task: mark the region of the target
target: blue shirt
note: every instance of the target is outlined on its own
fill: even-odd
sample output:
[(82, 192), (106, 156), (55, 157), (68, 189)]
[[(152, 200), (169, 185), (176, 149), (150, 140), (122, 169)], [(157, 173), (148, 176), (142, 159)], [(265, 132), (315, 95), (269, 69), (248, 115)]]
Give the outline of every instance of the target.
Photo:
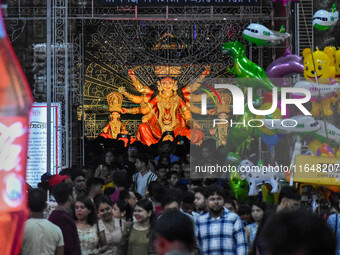
[[(337, 244), (337, 246), (336, 255), (340, 255), (340, 215), (336, 214), (333, 214), (329, 216), (327, 220), (328, 225), (331, 227), (334, 232), (336, 232)], [(337, 218), (337, 231), (335, 231), (336, 220)]]
[(196, 227), (195, 231), (198, 244), (200, 250), (200, 254), (219, 255), (221, 254), (226, 255), (247, 255), (247, 245), (246, 240), (245, 233), (242, 222), (238, 215), (224, 208), (223, 214), (217, 219), (212, 218), (209, 213), (202, 215), (197, 219), (196, 223)]
[(255, 223), (248, 224), (246, 227), (248, 228), (250, 236), (250, 241), (249, 239), (248, 247), (252, 247), (253, 242), (256, 236), (257, 231), (258, 229), (258, 225), (254, 222)]

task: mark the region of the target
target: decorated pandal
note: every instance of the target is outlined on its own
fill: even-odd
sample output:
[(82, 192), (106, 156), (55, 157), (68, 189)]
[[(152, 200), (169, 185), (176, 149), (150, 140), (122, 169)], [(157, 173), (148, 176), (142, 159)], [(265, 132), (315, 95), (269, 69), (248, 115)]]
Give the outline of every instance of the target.
[[(261, 67), (248, 59), (243, 43), (235, 41), (224, 43), (223, 48), (224, 53), (232, 57), (235, 65), (227, 70), (236, 77), (237, 86), (245, 92), (251, 88), (256, 91), (261, 89), (261, 93), (250, 93), (253, 104), (257, 104), (258, 111), (263, 111), (272, 108), (271, 114), (263, 115), (254, 114), (249, 108), (249, 101), (245, 105), (244, 113), (236, 119), (234, 114), (235, 100), (231, 106), (232, 96), (228, 91), (221, 89), (215, 91), (204, 82), (210, 71), (209, 66), (204, 66), (204, 70), (195, 81), (180, 88), (178, 84), (178, 78), (181, 73), (181, 66), (172, 65), (154, 66), (154, 71), (158, 79), (157, 90), (141, 83), (133, 69), (128, 72), (133, 85), (140, 95), (135, 95), (127, 92), (125, 87), (121, 87), (107, 96), (111, 119), (109, 124), (103, 129), (102, 137), (114, 139), (123, 139), (127, 132), (119, 118), (122, 113), (128, 120), (131, 115), (140, 116), (142, 122), (129, 142), (137, 140), (147, 145), (155, 144), (161, 141), (174, 140), (177, 135), (189, 138), (192, 144), (200, 145), (205, 138), (198, 123), (192, 118), (192, 114), (200, 114), (202, 110), (198, 105), (203, 100), (201, 95), (195, 92), (200, 88), (208, 94), (207, 87), (215, 93), (211, 98), (215, 103), (214, 107), (209, 106), (206, 112), (220, 120), (229, 120), (209, 128), (210, 138), (216, 139), (216, 147), (231, 148), (227, 153), (227, 162), (236, 169), (230, 173), (231, 188), (237, 198), (243, 200), (250, 196), (257, 196), (262, 186), (262, 192), (273, 193), (279, 192), (282, 182), (296, 182), (317, 187), (324, 186), (335, 193), (339, 191), (338, 172), (340, 153), (340, 131), (338, 122), (340, 86), (338, 81), (340, 52), (334, 47), (325, 47), (323, 51), (317, 48), (314, 52), (309, 47), (302, 51), (302, 57), (292, 54), (288, 48), (283, 56), (272, 63), (266, 71)], [(310, 114), (303, 115), (299, 112), (290, 111), (288, 107), (283, 112), (282, 104), (278, 102), (273, 107), (273, 88), (281, 93), (284, 87), (299, 88), (310, 92)], [(277, 151), (282, 155), (292, 148), (292, 154), (289, 158), (290, 164), (278, 164), (273, 160), (268, 164), (259, 159), (252, 158), (245, 156), (251, 151), (250, 144), (257, 140), (269, 147), (271, 157), (275, 159), (275, 148), (280, 141), (290, 137), (296, 138), (286, 151)], [(138, 106), (129, 109), (122, 107), (123, 96)], [(254, 119), (265, 124), (258, 128), (242, 124)], [(305, 77), (300, 80), (287, 81), (285, 77), (294, 73)], [(299, 94), (293, 91), (290, 98), (299, 98)], [(267, 167), (281, 171), (267, 173)], [(322, 167), (331, 166), (326, 172), (320, 173)], [(270, 184), (272, 190), (268, 191), (262, 184)], [(296, 123), (296, 125), (275, 124), (274, 119), (279, 123)], [(234, 117), (236, 124), (231, 125)]]

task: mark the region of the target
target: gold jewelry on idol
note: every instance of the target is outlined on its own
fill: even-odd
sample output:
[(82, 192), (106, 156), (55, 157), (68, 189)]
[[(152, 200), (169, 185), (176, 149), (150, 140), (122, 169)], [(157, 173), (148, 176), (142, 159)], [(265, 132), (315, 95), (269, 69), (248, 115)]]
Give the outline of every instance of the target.
[(117, 92), (111, 92), (107, 97), (107, 99), (109, 107), (109, 111), (112, 112), (117, 112), (121, 113), (122, 104), (123, 100), (123, 95)]

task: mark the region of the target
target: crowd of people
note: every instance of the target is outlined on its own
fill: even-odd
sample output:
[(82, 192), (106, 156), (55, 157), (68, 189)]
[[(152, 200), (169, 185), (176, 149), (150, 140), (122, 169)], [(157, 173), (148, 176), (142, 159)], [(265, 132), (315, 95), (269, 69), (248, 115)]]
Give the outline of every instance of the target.
[(225, 159), (222, 153), (214, 149), (211, 141), (206, 141), (192, 153), (190, 143), (186, 139), (174, 142), (166, 141), (153, 146), (146, 146), (137, 142), (126, 147), (117, 140), (101, 141), (90, 146), (86, 165), (63, 170), (59, 173), (51, 176), (44, 174), (38, 188), (29, 190), (28, 201), (30, 216), (25, 225), (21, 254), (57, 254), (74, 255), (117, 254), (124, 255), (165, 254), (169, 255), (192, 254), (273, 254), (329, 255), (339, 253), (337, 249), (337, 237), (339, 241), (340, 218), (335, 214), (329, 217), (327, 225), (326, 220), (308, 210), (299, 208), (301, 197), (295, 187), (287, 186), (282, 187), (279, 197), (278, 205), (268, 205), (259, 197), (252, 197), (249, 203), (241, 203), (236, 200), (228, 184), (228, 177), (214, 178), (190, 178), (190, 164), (195, 156), (205, 163), (214, 158)]

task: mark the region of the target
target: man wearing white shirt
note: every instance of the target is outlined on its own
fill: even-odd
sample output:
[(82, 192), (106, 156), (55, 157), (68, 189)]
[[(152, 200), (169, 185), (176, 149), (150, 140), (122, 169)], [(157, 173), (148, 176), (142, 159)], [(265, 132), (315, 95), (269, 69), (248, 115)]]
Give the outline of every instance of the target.
[(157, 175), (149, 170), (147, 168), (148, 163), (148, 159), (145, 154), (140, 154), (136, 159), (135, 168), (136, 166), (137, 173), (132, 176), (133, 185), (135, 190), (142, 196), (144, 196), (146, 192), (147, 186), (148, 186), (150, 182), (157, 180)]
[(21, 255), (49, 255), (51, 254), (60, 255), (64, 254), (64, 242), (62, 232), (60, 228), (56, 225), (44, 218), (43, 215), (44, 210), (46, 207), (46, 201), (47, 195), (43, 190), (39, 189), (33, 189), (29, 194), (28, 202), (30, 211), (30, 219), (26, 221), (25, 226), (23, 241), (21, 249)]

